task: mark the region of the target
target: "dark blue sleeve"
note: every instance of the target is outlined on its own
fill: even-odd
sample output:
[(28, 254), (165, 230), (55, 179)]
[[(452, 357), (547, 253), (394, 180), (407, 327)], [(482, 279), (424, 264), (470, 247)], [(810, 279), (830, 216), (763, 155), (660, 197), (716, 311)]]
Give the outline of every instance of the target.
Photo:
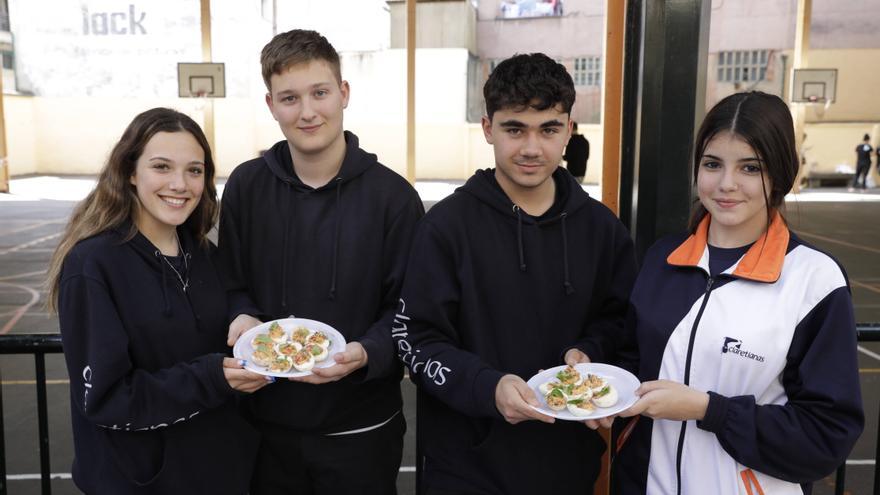
[(789, 402), (783, 405), (757, 405), (754, 396), (726, 397), (710, 392), (710, 401), (704, 420), (697, 423), (699, 427), (715, 434), (725, 451), (741, 464), (786, 481), (800, 483), (815, 481), (829, 474), (845, 461), (865, 425), (859, 384), (856, 333), (850, 293), (845, 286), (830, 293), (797, 326), (787, 358), (787, 364), (781, 378)]
[(387, 376), (399, 369), (391, 336), (391, 329), (396, 311), (410, 249), (410, 246), (418, 220), (424, 215), (424, 207), (417, 193), (412, 190), (412, 196), (386, 229), (382, 257), (383, 274), (382, 301), (380, 319), (373, 324), (359, 341), (366, 351), (368, 358), (367, 371), (364, 380)]
[(113, 303), (113, 298), (102, 282), (81, 274), (63, 278), (59, 294), (59, 317), (65, 358), (70, 378), (71, 399), (75, 408), (89, 421), (104, 427), (129, 431), (147, 430), (171, 425), (196, 415), (201, 411), (217, 407), (229, 400), (235, 393), (225, 380), (222, 368), (223, 354), (209, 354), (163, 369), (150, 372), (136, 367), (129, 358), (129, 339)]
[(495, 405), (495, 389), (503, 373), (491, 367), (475, 354), (464, 350), (456, 327), (461, 293), (452, 248), (431, 223), (424, 221), (419, 224), (413, 243), (400, 303), (400, 310), (391, 329), (399, 357), (409, 369), (412, 381), (422, 389), (457, 411), (472, 417), (502, 418)]
[(250, 297), (247, 279), (247, 267), (243, 265), (249, 260), (248, 245), (243, 240), (242, 230), (240, 181), (238, 175), (233, 172), (225, 186), (221, 202), (221, 210), (218, 233), (217, 267), (227, 293), (228, 303), (228, 319), (231, 323), (238, 315), (246, 314), (262, 320), (264, 316)]

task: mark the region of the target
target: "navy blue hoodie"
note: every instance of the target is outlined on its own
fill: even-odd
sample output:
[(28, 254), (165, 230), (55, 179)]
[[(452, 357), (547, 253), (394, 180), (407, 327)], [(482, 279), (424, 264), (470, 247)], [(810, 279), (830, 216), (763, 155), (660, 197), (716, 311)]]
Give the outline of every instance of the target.
[(167, 493), (246, 494), (258, 439), (256, 432), (239, 417), (234, 392), (221, 370), (226, 347), (225, 295), (207, 249), (196, 246), (184, 229), (178, 229), (184, 251), (188, 253), (190, 287), (186, 293), (158, 251), (141, 233), (126, 242), (127, 225), (79, 242), (65, 258), (60, 281), (59, 302), (60, 327), (69, 375), (75, 454), (72, 475), (78, 488), (88, 494), (162, 494)]
[(526, 380), (541, 370), (562, 364), (563, 353), (575, 346), (597, 362), (615, 362), (618, 352), (632, 345), (622, 331), (629, 293), (637, 271), (632, 242), (627, 231), (608, 209), (588, 196), (565, 169), (557, 169), (553, 176), (557, 189), (556, 203), (541, 218), (530, 217), (512, 203), (495, 181), (493, 169), (479, 171), (451, 196), (434, 206), (420, 223), (413, 245), (400, 307), (392, 332), (400, 356), (420, 390), (418, 433), (425, 460), (424, 480), (427, 486), (452, 492), (518, 494), (588, 492), (596, 475), (604, 445), (597, 434), (578, 422), (559, 421), (551, 425), (533, 421), (510, 425), (502, 418), (495, 405), (495, 388), (502, 375), (512, 373)]
[(292, 316), (324, 321), (342, 333), (348, 341), (359, 341), (368, 353), (368, 366), (338, 381), (317, 386), (284, 380), (259, 390), (250, 401), (256, 419), (314, 433), (340, 432), (380, 424), (401, 409), (399, 382), (403, 373), (395, 358), (390, 331), (415, 224), (425, 211), (416, 191), (401, 176), (377, 162), (376, 156), (359, 148), (357, 136), (346, 131), (346, 154), (337, 177), (318, 189), (306, 185), (295, 175), (287, 141), (278, 142), (262, 156), (238, 166), (228, 180), (222, 199), (219, 238), (219, 249), (230, 299), (230, 320), (240, 314), (249, 314), (264, 321)]

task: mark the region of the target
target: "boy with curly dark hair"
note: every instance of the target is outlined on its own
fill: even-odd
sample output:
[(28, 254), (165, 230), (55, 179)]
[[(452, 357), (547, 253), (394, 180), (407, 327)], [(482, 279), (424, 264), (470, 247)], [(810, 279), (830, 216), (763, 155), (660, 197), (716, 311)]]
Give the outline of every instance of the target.
[(579, 423), (554, 420), (532, 408), (540, 404), (525, 380), (542, 370), (565, 363), (615, 362), (620, 351), (629, 344), (622, 331), (629, 293), (636, 273), (633, 245), (627, 230), (605, 206), (590, 198), (559, 163), (571, 131), (570, 112), (576, 96), (572, 80), (564, 67), (541, 53), (514, 56), (498, 65), (484, 86), (487, 114), (481, 121), (487, 142), (493, 146), (496, 168), (478, 171), (462, 188), (433, 207), (418, 226), (402, 292), (401, 305), (392, 332), (399, 354), (419, 389), (418, 432), (422, 455), (422, 488), (429, 494), (457, 493), (480, 494), (590, 493), (598, 473), (604, 444), (595, 431)]

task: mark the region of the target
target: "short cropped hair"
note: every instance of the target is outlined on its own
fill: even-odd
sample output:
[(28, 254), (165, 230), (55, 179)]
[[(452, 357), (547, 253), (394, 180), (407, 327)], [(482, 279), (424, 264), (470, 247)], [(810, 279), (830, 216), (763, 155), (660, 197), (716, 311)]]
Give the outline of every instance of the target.
[(570, 113), (575, 100), (575, 91), (573, 81), (565, 67), (542, 53), (516, 55), (501, 62), (490, 75), (483, 89), (487, 115), (490, 121), (496, 111), (504, 108), (524, 109), (530, 107), (540, 111), (560, 105), (564, 113)]
[(271, 85), (270, 80), (272, 75), (280, 74), (292, 66), (317, 60), (323, 61), (329, 64), (338, 82), (342, 82), (340, 56), (326, 38), (316, 31), (295, 29), (275, 36), (262, 50), (260, 59), (263, 79), (267, 89), (271, 92)]

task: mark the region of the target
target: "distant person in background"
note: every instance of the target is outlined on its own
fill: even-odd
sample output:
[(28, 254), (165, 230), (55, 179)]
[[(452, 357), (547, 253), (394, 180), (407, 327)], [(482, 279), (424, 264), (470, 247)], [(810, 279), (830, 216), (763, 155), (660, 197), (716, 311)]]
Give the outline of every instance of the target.
[(582, 183), (586, 173), (587, 163), (589, 156), (589, 142), (584, 136), (578, 133), (578, 126), (576, 122), (572, 122), (572, 134), (567, 144), (563, 157), (566, 162), (569, 172), (576, 178), (579, 183)]
[(870, 144), (870, 136), (866, 133), (863, 138), (863, 142), (856, 147), (857, 159), (856, 173), (855, 174), (852, 186), (850, 189), (851, 191), (859, 187), (859, 180), (861, 177), (861, 189), (866, 189), (867, 185), (866, 182), (871, 163), (871, 152), (874, 150)]

